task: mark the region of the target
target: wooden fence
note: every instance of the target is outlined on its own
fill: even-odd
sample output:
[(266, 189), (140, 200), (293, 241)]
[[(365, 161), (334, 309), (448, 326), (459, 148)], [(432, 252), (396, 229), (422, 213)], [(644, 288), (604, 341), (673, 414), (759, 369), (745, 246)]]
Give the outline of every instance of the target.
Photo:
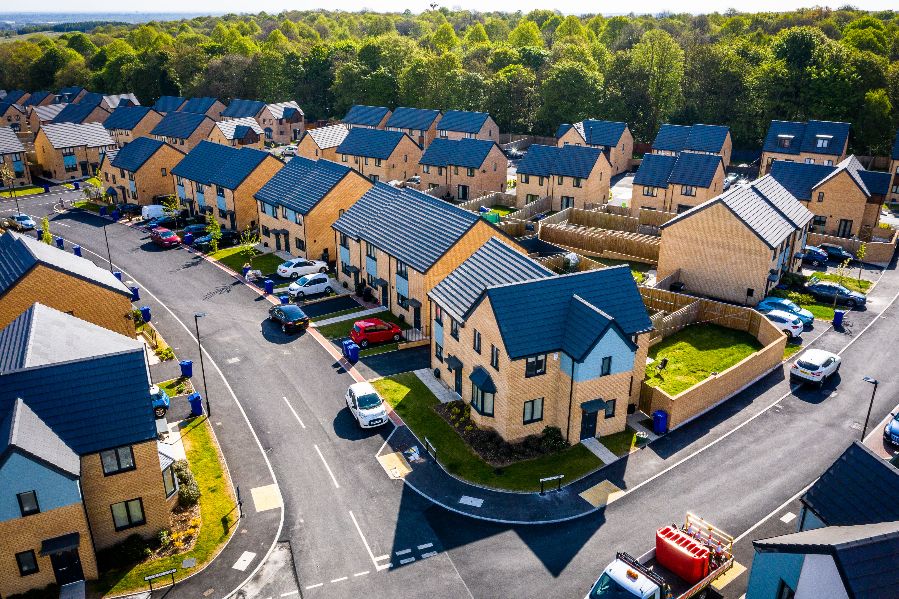
[(591, 211), (579, 209), (572, 209), (568, 217), (568, 224), (618, 231), (637, 233), (640, 225), (639, 219), (634, 217), (608, 213), (600, 211)]
[(659, 251), (659, 238), (645, 235), (565, 224), (541, 224), (538, 235), (540, 239), (547, 242), (574, 248), (580, 253), (614, 259), (631, 260), (654, 265), (658, 263)]
[(579, 260), (576, 268), (572, 271), (566, 259), (565, 255), (557, 255), (535, 258), (535, 260), (556, 273), (564, 274), (570, 272), (579, 272), (606, 268), (606, 265), (602, 264), (583, 255), (577, 254)]
[(533, 235), (534, 231), (528, 231), (527, 228), (528, 224), (534, 225), (532, 223), (528, 223), (515, 219), (503, 219), (494, 225), (507, 234), (514, 238), (519, 238), (529, 234)]
[(493, 206), (498, 205), (510, 208), (516, 208), (517, 199), (516, 195), (502, 192), (491, 192), (458, 204), (459, 207), (477, 213), (481, 207), (491, 208)]
[(875, 237), (872, 241), (864, 242), (854, 238), (844, 238), (809, 232), (807, 244), (816, 245), (823, 243), (828, 243), (837, 245), (856, 255), (861, 244), (865, 243), (866, 247), (864, 262), (884, 266), (890, 263), (894, 255), (899, 237), (899, 229), (876, 229), (873, 233)]
[(550, 211), (552, 207), (552, 200), (548, 195), (525, 205), (518, 210), (508, 215), (507, 218), (512, 218), (520, 220), (529, 220), (538, 214)]

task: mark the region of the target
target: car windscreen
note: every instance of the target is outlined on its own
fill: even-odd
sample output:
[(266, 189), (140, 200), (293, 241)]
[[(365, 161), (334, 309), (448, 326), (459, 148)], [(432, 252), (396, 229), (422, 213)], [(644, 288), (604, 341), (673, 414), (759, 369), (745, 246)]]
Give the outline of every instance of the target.
[(299, 308), (295, 306), (287, 305), (283, 307), (284, 314), (288, 319), (295, 320), (305, 318), (305, 313)]
[(161, 237), (166, 238), (173, 237), (174, 235), (174, 233), (170, 231), (164, 231), (166, 232), (161, 232), (160, 235)]
[(604, 573), (594, 586), (589, 595), (589, 599), (632, 599), (636, 596), (630, 591), (623, 587), (606, 573)]
[(381, 399), (377, 394), (373, 393), (370, 393), (359, 396), (357, 399), (357, 404), (360, 409), (371, 409), (379, 407), (381, 404)]
[(800, 360), (795, 363), (800, 368), (812, 371), (818, 370), (821, 367), (818, 365), (804, 360)]

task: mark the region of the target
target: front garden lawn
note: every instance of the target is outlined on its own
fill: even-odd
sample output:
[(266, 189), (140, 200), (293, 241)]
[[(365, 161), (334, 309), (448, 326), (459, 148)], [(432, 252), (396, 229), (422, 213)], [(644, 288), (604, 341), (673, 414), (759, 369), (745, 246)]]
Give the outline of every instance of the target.
[(254, 249), (252, 252), (252, 258), (248, 259), (248, 255), (242, 247), (236, 246), (234, 247), (224, 248), (209, 254), (209, 257), (213, 258), (237, 273), (242, 275), (242, 269), (244, 264), (249, 261), (251, 265), (251, 269), (261, 271), (264, 277), (275, 273), (277, 268), (285, 260), (272, 253), (261, 253)]
[(72, 202), (72, 207), (82, 209), (96, 213), (99, 213), (101, 205), (96, 203), (85, 200), (80, 200)]
[(497, 214), (501, 217), (504, 217), (519, 209), (518, 208), (501, 205), (492, 205), (489, 212)]
[[(691, 325), (658, 343), (649, 350), (649, 357), (655, 361), (646, 366), (646, 384), (659, 388), (672, 396), (686, 390), (709, 377), (712, 372), (721, 372), (734, 365), (761, 348), (761, 344), (749, 333), (711, 324)], [(664, 358), (668, 359), (666, 368), (660, 373), (657, 369), (658, 362)]]
[(450, 473), (470, 482), (494, 488), (516, 491), (539, 491), (539, 478), (563, 474), (565, 483), (575, 480), (601, 467), (603, 463), (581, 443), (558, 452), (511, 464), (498, 469), (486, 462), (473, 452), (449, 423), (432, 409), (440, 402), (414, 373), (403, 373), (371, 382), (385, 400), (393, 407), (420, 440), (426, 437), (437, 449), (438, 462)]
[(175, 378), (160, 382), (156, 384), (172, 398), (190, 393), (194, 390), (190, 381), (191, 380), (181, 377)]
[(314, 322), (325, 320), (359, 312), (365, 309), (364, 307), (360, 306), (359, 307), (351, 308), (344, 310), (339, 311), (310, 318), (311, 321)]
[[(318, 327), (318, 331), (326, 338), (331, 339), (341, 339), (349, 336), (350, 329), (355, 321), (354, 319), (343, 320), (329, 325)], [(389, 311), (385, 310), (368, 316), (363, 318), (377, 318), (386, 322), (396, 323), (403, 331), (411, 328), (410, 324), (402, 321)]]
[(816, 319), (831, 321), (834, 316), (834, 309), (832, 303), (822, 303), (815, 300), (811, 295), (795, 291), (791, 292), (786, 290), (773, 289), (770, 294), (772, 296), (785, 298), (789, 299), (801, 307), (810, 311)]
[(588, 258), (609, 267), (623, 265), (628, 266), (631, 270), (632, 276), (638, 284), (643, 283), (646, 279), (646, 273), (653, 268), (650, 265), (638, 262), (630, 262), (623, 260), (599, 257), (597, 256), (588, 256)]
[(44, 189), (41, 187), (31, 185), (31, 186), (16, 187), (16, 188), (0, 191), (0, 197), (6, 198), (15, 197), (19, 197), (43, 193)]
[[(644, 437), (638, 436), (636, 431), (628, 426), (624, 431), (600, 437), (599, 440), (603, 445), (619, 457), (624, 456), (638, 449), (648, 443), (648, 439)], [(651, 429), (651, 422), (649, 428)]]
[(836, 273), (817, 273), (811, 276), (824, 280), (840, 284), (852, 291), (867, 294), (874, 282), (864, 279), (859, 279), (858, 277), (847, 274), (840, 278)]

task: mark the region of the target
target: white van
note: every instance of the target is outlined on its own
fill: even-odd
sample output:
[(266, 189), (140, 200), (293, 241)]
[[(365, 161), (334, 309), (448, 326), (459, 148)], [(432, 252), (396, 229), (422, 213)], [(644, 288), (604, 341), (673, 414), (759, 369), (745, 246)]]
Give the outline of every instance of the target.
[(160, 205), (148, 205), (142, 207), (141, 211), (141, 215), (144, 220), (147, 220), (161, 217), (165, 215), (165, 210), (164, 206)]

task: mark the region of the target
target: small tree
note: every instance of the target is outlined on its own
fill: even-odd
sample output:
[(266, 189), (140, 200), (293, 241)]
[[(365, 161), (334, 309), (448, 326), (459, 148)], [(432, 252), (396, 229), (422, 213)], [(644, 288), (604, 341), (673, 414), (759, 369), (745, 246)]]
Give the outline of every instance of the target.
[(240, 253), (244, 255), (248, 261), (250, 259), (254, 256), (255, 252), (254, 246), (259, 243), (259, 238), (258, 233), (255, 229), (251, 229), (249, 225), (241, 232), (240, 241)]
[(210, 249), (213, 253), (218, 251), (218, 245), (222, 235), (221, 226), (220, 224), (213, 214), (208, 214), (207, 217), (206, 231), (210, 236)]
[[(842, 285), (850, 262), (850, 258), (848, 258), (838, 265), (836, 272), (837, 280), (838, 284)], [(834, 294), (833, 308), (836, 309), (837, 301), (837, 294)]]
[(164, 209), (167, 213), (178, 214), (180, 210), (180, 201), (175, 195), (171, 194), (164, 197), (161, 202)]
[(859, 284), (861, 282), (862, 264), (866, 254), (866, 243), (862, 242), (856, 252), (856, 258), (859, 263), (858, 280)]
[(49, 245), (53, 245), (53, 237), (50, 231), (49, 219), (45, 216), (42, 221), (42, 234), (41, 241)]

